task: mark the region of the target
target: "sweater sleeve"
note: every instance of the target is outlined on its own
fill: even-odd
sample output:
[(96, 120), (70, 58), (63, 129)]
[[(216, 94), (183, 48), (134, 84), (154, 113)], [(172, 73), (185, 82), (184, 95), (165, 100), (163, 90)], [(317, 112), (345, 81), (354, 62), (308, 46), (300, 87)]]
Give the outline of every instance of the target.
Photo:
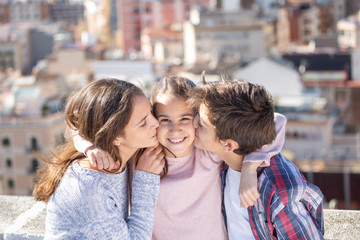
[(75, 149), (80, 152), (84, 154), (86, 157), (85, 151), (90, 147), (94, 144), (86, 140), (80, 136), (78, 131), (73, 129), (71, 129), (74, 145)]
[(116, 209), (114, 203), (108, 200), (105, 205), (107, 206), (101, 214), (99, 213), (99, 209), (94, 209), (94, 214), (90, 213), (95, 220), (82, 231), (85, 235), (87, 239), (92, 239), (96, 240), (101, 239), (113, 239), (136, 240), (150, 240), (152, 236), (154, 216), (154, 210), (157, 200), (160, 182), (160, 176), (140, 171), (135, 171), (132, 186), (132, 198), (130, 213), (128, 219), (123, 219), (121, 215)]
[(260, 149), (255, 152), (252, 153), (245, 156), (244, 161), (245, 162), (264, 161), (261, 167), (265, 167), (270, 165), (270, 161), (271, 157), (279, 153), (281, 150), (284, 144), (285, 138), (285, 128), (287, 120), (285, 116), (281, 114), (275, 112), (274, 116), (276, 131), (276, 139), (270, 144), (265, 145)]
[(135, 170), (132, 182), (132, 190), (131, 203), (130, 214), (128, 220), (128, 225), (130, 229), (130, 233), (131, 239), (151, 239), (152, 235), (154, 219), (154, 211), (156, 203), (158, 198), (160, 183), (160, 176), (142, 171)]

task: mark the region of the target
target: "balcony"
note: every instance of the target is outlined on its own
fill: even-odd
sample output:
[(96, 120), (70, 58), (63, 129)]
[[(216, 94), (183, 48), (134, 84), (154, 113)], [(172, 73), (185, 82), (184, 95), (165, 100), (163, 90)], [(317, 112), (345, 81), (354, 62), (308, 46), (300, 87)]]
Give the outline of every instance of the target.
[[(36, 202), (33, 197), (25, 196), (14, 196), (0, 195), (0, 240), (6, 239), (7, 240), (12, 240), (27, 239), (36, 240), (43, 239), (44, 235), (46, 211), (46, 205), (41, 202)], [(329, 210), (324, 210), (325, 234), (325, 239), (330, 240), (339, 239), (343, 240), (360, 239), (360, 211), (340, 210)]]

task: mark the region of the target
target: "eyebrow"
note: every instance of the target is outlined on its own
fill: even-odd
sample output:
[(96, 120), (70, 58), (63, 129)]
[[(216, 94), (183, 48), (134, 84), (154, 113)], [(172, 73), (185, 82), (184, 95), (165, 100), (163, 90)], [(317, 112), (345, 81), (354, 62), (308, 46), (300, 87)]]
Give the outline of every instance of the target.
[[(194, 117), (194, 115), (189, 113), (185, 113), (187, 114), (182, 114), (181, 117), (189, 116)], [(156, 117), (160, 118), (158, 117), (170, 117), (167, 115), (161, 114), (163, 115), (159, 115)]]
[(148, 113), (146, 116), (139, 121), (136, 125), (140, 125), (148, 116)]

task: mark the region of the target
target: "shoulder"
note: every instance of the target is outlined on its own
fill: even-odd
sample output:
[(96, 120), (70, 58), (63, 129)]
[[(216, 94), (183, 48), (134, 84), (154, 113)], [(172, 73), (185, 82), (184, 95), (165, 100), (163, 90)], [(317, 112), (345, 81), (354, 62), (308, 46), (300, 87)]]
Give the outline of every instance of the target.
[(305, 193), (307, 189), (308, 185), (307, 181), (305, 180), (297, 167), (293, 163), (288, 160), (280, 153), (276, 155), (271, 158), (269, 167), (264, 168), (262, 175), (263, 175), (264, 182), (269, 183), (276, 192), (280, 198), (281, 202), (285, 205), (292, 201), (300, 200)]

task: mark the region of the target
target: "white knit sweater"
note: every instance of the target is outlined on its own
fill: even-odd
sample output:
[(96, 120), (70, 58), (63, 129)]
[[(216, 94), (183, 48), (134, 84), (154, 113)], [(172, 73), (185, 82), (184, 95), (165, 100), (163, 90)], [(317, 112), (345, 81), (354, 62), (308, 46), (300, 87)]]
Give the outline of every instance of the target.
[(80, 167), (78, 163), (74, 162), (67, 170), (58, 187), (50, 199), (47, 206), (46, 229), (45, 239), (129, 239), (133, 240), (138, 239), (144, 240), (151, 239), (153, 226), (154, 209), (158, 196), (160, 180), (160, 176), (140, 171), (135, 171), (132, 181), (132, 190), (130, 214), (128, 210), (128, 192), (127, 183), (128, 179), (126, 170), (118, 174), (108, 174), (93, 170)]

